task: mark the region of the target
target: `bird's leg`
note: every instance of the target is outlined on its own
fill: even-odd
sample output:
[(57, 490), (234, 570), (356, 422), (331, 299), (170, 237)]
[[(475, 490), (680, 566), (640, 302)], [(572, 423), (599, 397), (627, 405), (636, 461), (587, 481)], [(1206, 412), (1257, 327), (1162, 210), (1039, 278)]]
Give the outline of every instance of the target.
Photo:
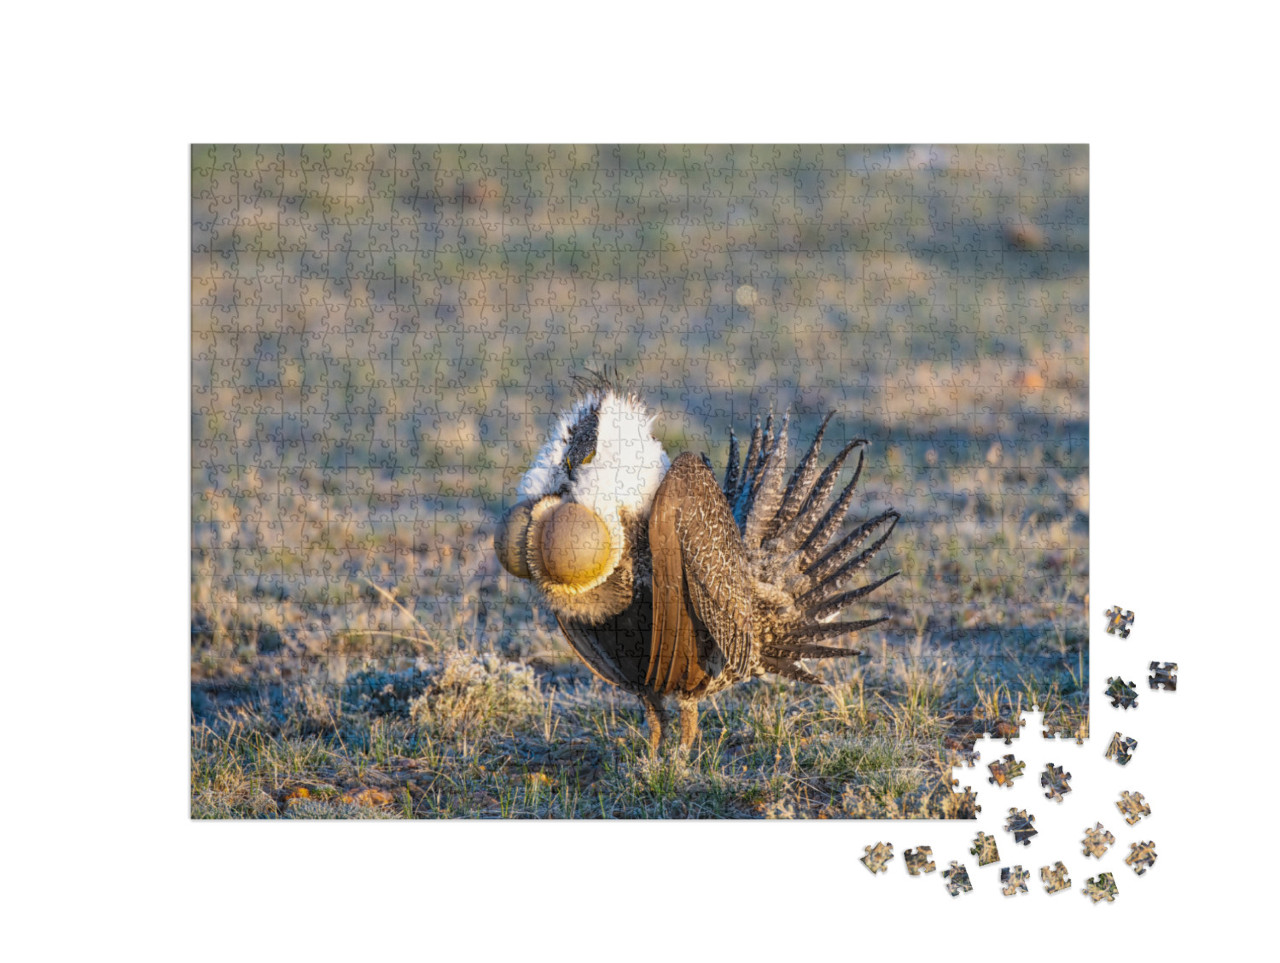
[(661, 697), (652, 693), (641, 693), (640, 698), (644, 707), (649, 731), (649, 741), (651, 757), (656, 758), (661, 744), (666, 715), (662, 705)]
[(696, 700), (680, 700), (680, 714), (681, 726), (680, 749), (684, 751), (689, 751), (698, 733), (698, 704)]

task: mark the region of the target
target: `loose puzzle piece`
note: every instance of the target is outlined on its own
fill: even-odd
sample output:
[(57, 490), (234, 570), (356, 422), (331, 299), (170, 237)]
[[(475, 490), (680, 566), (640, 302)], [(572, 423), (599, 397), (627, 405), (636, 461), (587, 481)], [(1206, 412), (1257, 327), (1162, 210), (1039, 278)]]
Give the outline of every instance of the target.
[(947, 888), (953, 898), (958, 896), (963, 892), (968, 892), (973, 889), (965, 866), (955, 861), (951, 861), (949, 869), (943, 871), (943, 877), (948, 879)]
[(1123, 737), (1120, 732), (1115, 732), (1104, 757), (1110, 759), (1114, 758), (1119, 765), (1127, 765), (1138, 745), (1137, 741), (1128, 737)]
[(1084, 838), (1082, 842), (1084, 847), (1082, 854), (1100, 859), (1110, 846), (1114, 844), (1116, 838), (1098, 822), (1092, 830), (1086, 829)]
[(1064, 890), (1070, 887), (1071, 881), (1067, 875), (1067, 869), (1061, 861), (1056, 861), (1052, 870), (1048, 866), (1042, 867), (1040, 871), (1042, 882), (1047, 893), (1053, 894)]
[(1149, 669), (1153, 674), (1149, 676), (1149, 685), (1151, 689), (1163, 688), (1169, 691), (1175, 691), (1177, 686), (1177, 679), (1178, 663), (1159, 663), (1152, 661), (1149, 665)]
[(873, 847), (869, 846), (863, 847), (866, 854), (861, 860), (869, 871), (874, 875), (879, 872), (887, 872), (887, 863), (893, 858), (893, 845), (879, 842)]
[(1122, 707), (1127, 710), (1131, 706), (1136, 707), (1138, 693), (1131, 682), (1126, 684), (1120, 677), (1108, 677), (1108, 687), (1105, 694), (1112, 698), (1112, 707)]
[(1153, 840), (1139, 843), (1130, 843), (1131, 852), (1125, 859), (1125, 863), (1131, 867), (1137, 875), (1142, 875), (1153, 866), (1157, 858)]
[(1028, 846), (1031, 838), (1039, 832), (1030, 825), (1035, 820), (1035, 816), (1028, 816), (1025, 810), (1021, 811), (1011, 808), (1007, 819), (1005, 828), (1014, 835), (1015, 843), (1021, 843)]
[(1011, 754), (1006, 754), (1003, 759), (990, 763), (988, 767), (992, 774), (988, 781), (999, 786), (1012, 786), (1012, 781), (1022, 775), (1025, 768), (1025, 763), (1019, 761)]
[(935, 872), (936, 864), (931, 860), (932, 850), (930, 846), (922, 846), (915, 850), (906, 850), (903, 855), (910, 875), (920, 875)]
[(1025, 893), (1029, 892), (1027, 883), (1030, 873), (1023, 870), (1021, 865), (1016, 865), (1011, 869), (1007, 867), (1001, 869), (1001, 877), (1002, 891), (1005, 896), (1013, 896), (1020, 892)]
[(1055, 766), (1050, 762), (1041, 777), (1041, 785), (1048, 790), (1044, 795), (1049, 799), (1053, 799), (1061, 803), (1065, 794), (1072, 791), (1067, 781), (1073, 777), (1071, 773), (1063, 773), (1061, 766)]
[(1107, 609), (1106, 614), (1109, 621), (1106, 630), (1108, 634), (1119, 634), (1123, 639), (1128, 637), (1134, 621), (1134, 613), (1130, 610), (1122, 610), (1118, 606)]
[(984, 866), (999, 860), (996, 838), (979, 831), (970, 852), (977, 857), (979, 866)]
[(1118, 893), (1112, 873), (1101, 873), (1098, 877), (1089, 879), (1082, 890), (1096, 903), (1104, 899), (1112, 903)]
[(1126, 821), (1131, 825), (1135, 825), (1142, 817), (1151, 815), (1151, 809), (1144, 801), (1142, 793), (1132, 793), (1125, 791), (1121, 793), (1121, 800), (1116, 803), (1117, 808), (1126, 816)]

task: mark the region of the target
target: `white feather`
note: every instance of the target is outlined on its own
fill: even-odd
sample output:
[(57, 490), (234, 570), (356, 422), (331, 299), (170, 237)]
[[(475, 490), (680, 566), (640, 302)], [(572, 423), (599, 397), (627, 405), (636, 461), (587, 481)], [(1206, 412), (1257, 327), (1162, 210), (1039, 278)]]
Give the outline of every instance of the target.
[[(658, 440), (649, 431), (656, 418), (637, 400), (607, 391), (602, 394), (593, 392), (580, 399), (559, 418), (553, 431), (519, 484), (517, 497), (534, 501), (569, 484), (568, 499), (587, 506), (604, 521), (616, 546), (621, 547), (624, 537), (619, 511), (623, 506), (640, 515), (647, 513), (670, 463)], [(595, 404), (599, 405), (596, 450), (590, 462), (577, 467), (570, 483), (564, 462), (573, 427)]]

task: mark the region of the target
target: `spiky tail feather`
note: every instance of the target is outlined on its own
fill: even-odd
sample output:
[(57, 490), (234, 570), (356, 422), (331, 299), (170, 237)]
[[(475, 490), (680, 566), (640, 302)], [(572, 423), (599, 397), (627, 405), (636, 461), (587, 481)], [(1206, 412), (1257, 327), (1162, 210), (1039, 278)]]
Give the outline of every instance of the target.
[[(824, 468), (819, 468), (821, 445), (834, 410), (823, 421), (809, 449), (783, 486), (788, 447), (789, 418), (785, 417), (775, 440), (771, 413), (763, 430), (757, 417), (744, 464), (739, 467), (739, 443), (731, 430), (729, 461), (722, 486), (750, 556), (760, 590), (756, 605), (756, 637), (759, 641), (759, 665), (763, 669), (806, 682), (821, 682), (798, 660), (858, 655), (861, 650), (819, 644), (883, 622), (884, 618), (840, 622), (832, 621), (843, 608), (867, 596), (899, 573), (853, 588), (852, 582), (887, 541), (901, 515), (892, 509), (864, 522), (832, 544), (845, 521), (863, 466), (865, 439), (855, 439), (838, 452)], [(835, 499), (828, 503), (843, 465), (854, 449), (860, 449), (852, 478)]]

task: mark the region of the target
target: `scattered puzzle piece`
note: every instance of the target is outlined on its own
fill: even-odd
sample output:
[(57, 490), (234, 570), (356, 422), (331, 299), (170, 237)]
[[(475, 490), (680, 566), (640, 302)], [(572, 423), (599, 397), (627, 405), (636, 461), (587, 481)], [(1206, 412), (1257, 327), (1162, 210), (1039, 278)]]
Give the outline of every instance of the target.
[(1001, 869), (1001, 877), (1002, 891), (1005, 896), (1013, 896), (1020, 892), (1025, 893), (1029, 892), (1027, 884), (1030, 875), (1028, 871), (1024, 871), (1021, 865), (1016, 865), (1011, 869), (1007, 867)]
[(1120, 732), (1115, 732), (1104, 757), (1110, 759), (1114, 758), (1119, 765), (1127, 765), (1138, 745), (1137, 741), (1128, 737), (1123, 737)]
[(1106, 614), (1109, 621), (1105, 631), (1109, 634), (1119, 634), (1121, 638), (1128, 638), (1134, 621), (1134, 613), (1130, 610), (1122, 610), (1117, 606), (1107, 609)]
[(1047, 893), (1053, 894), (1069, 888), (1072, 882), (1067, 875), (1067, 869), (1061, 861), (1056, 861), (1052, 870), (1048, 866), (1042, 867), (1040, 871), (1042, 882)]
[(1126, 821), (1131, 825), (1135, 825), (1142, 817), (1151, 815), (1151, 809), (1144, 801), (1142, 793), (1131, 793), (1126, 791), (1121, 793), (1121, 800), (1116, 803), (1117, 808), (1126, 816)]
[(874, 875), (879, 872), (887, 872), (887, 863), (893, 858), (893, 848), (891, 844), (877, 842), (874, 847), (869, 846), (863, 847), (866, 854), (861, 860), (869, 871)]
[(970, 851), (973, 855), (977, 856), (979, 866), (984, 866), (999, 860), (996, 837), (979, 832)]
[(1100, 859), (1110, 846), (1114, 844), (1116, 838), (1098, 822), (1092, 830), (1086, 829), (1082, 842), (1084, 847), (1082, 854)]
[(1112, 873), (1101, 873), (1096, 879), (1092, 878), (1088, 880), (1083, 890), (1095, 903), (1105, 899), (1109, 902), (1113, 902), (1118, 892)]
[(1061, 803), (1065, 794), (1072, 791), (1067, 781), (1073, 777), (1071, 773), (1063, 773), (1061, 766), (1055, 766), (1050, 762), (1041, 777), (1041, 785), (1048, 790), (1044, 795), (1048, 799), (1052, 799)]
[(943, 871), (943, 877), (948, 879), (947, 888), (953, 898), (958, 896), (963, 892), (968, 892), (973, 889), (965, 866), (955, 861), (951, 861), (949, 869)]
[(1138, 694), (1132, 683), (1125, 683), (1120, 677), (1108, 677), (1108, 687), (1105, 694), (1112, 698), (1112, 707), (1121, 707), (1125, 709), (1136, 706)]
[(1151, 689), (1163, 688), (1168, 691), (1175, 691), (1177, 686), (1177, 679), (1178, 663), (1159, 663), (1152, 661), (1149, 665), (1149, 669), (1153, 674), (1149, 676), (1149, 685)]
[(1005, 828), (1014, 835), (1015, 843), (1021, 843), (1028, 846), (1031, 838), (1039, 832), (1030, 825), (1035, 820), (1035, 816), (1028, 816), (1025, 810), (1020, 811), (1010, 808)]
[(1153, 866), (1157, 858), (1153, 840), (1145, 842), (1130, 844), (1130, 853), (1125, 859), (1125, 863), (1131, 867), (1138, 876), (1142, 875)]
[(922, 846), (915, 850), (905, 850), (904, 857), (909, 874), (914, 876), (924, 874), (933, 873), (937, 867), (931, 859), (932, 849), (928, 846)]
[(990, 763), (988, 767), (992, 774), (988, 781), (999, 786), (1011, 786), (1013, 780), (1022, 775), (1025, 768), (1025, 763), (1019, 761), (1011, 754), (1006, 754), (1003, 759)]

